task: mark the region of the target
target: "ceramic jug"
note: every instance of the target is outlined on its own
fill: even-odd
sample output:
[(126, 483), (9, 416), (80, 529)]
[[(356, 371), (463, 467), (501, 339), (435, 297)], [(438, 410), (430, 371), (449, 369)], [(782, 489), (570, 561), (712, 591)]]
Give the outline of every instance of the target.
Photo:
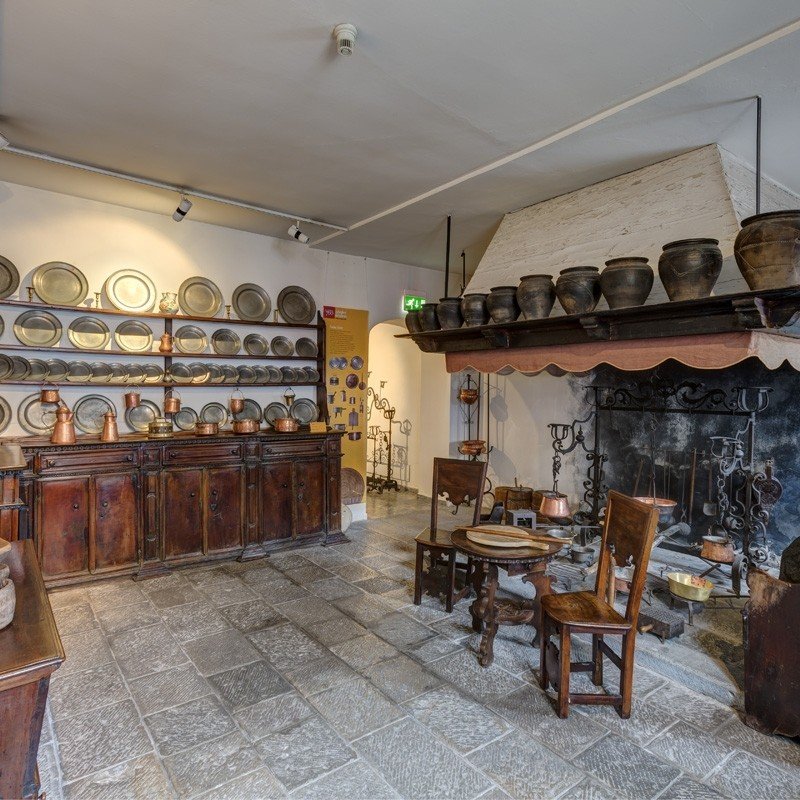
[(73, 419), (73, 413), (64, 405), (55, 410), (57, 419), (50, 441), (55, 444), (74, 444), (76, 441), (76, 434)]
[(179, 310), (179, 306), (176, 292), (163, 292), (159, 305), (159, 310), (164, 314), (177, 314)]
[(115, 412), (109, 411), (104, 414), (104, 423), (100, 439), (104, 442), (115, 442), (119, 441), (119, 435)]

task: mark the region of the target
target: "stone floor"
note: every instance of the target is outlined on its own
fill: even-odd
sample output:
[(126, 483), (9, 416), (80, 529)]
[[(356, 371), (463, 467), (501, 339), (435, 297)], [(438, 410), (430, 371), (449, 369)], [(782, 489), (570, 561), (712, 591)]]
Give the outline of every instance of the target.
[(797, 798), (800, 794), (800, 746), (783, 738), (763, 736), (744, 726), (731, 706), (738, 701), (735, 666), (741, 659), (734, 609), (706, 610), (692, 632), (663, 645), (652, 636), (639, 636), (633, 717), (623, 722), (610, 708), (575, 708), (567, 721), (557, 719), (547, 695), (535, 683), (539, 652), (529, 645), (532, 629), (501, 628), (493, 667), (479, 668), (465, 600), (449, 615), (430, 597), (418, 608), (411, 604), (413, 537), (425, 524), (430, 505), (409, 494), (369, 498), (370, 521), (351, 526), (349, 545), (310, 548), (256, 562), (187, 570), (139, 584), (123, 579), (50, 593), (68, 660), (53, 678), (39, 761), (48, 800), (63, 798), (216, 798), (228, 800), (281, 797), (368, 800), (383, 798), (663, 798)]

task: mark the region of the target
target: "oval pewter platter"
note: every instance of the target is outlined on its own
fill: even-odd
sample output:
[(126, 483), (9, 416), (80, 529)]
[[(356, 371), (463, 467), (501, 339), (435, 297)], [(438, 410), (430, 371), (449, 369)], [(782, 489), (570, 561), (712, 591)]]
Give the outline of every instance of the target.
[(90, 394), (82, 397), (73, 406), (74, 421), (77, 428), (86, 434), (99, 434), (103, 429), (105, 413), (110, 412), (116, 413), (116, 409), (113, 403), (107, 398), (98, 394)]
[(115, 340), (120, 349), (130, 352), (147, 352), (152, 349), (153, 337), (153, 333), (150, 327), (143, 322), (135, 320), (126, 320), (116, 327), (114, 334)]
[(0, 299), (5, 299), (14, 293), (18, 287), (20, 282), (20, 278), (19, 273), (15, 265), (7, 258), (0, 256)]

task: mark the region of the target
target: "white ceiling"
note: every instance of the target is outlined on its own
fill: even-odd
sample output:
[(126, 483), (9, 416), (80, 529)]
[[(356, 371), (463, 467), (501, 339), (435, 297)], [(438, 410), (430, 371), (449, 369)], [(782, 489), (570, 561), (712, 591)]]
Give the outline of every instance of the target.
[[(684, 0), (668, 3), (658, 0), (501, 0), (405, 0), (393, 3), (370, 0), (170, 0), (69, 0), (7, 0), (0, 5), (0, 128), (14, 145), (351, 226), (662, 85), (800, 18), (797, 0)], [(319, 227), (308, 231), (323, 248), (438, 268), (443, 268), (443, 216), (454, 214), (453, 264), (464, 247), (472, 269), (503, 213), (715, 141), (747, 161), (752, 161), (754, 108), (744, 99), (758, 92), (765, 98), (764, 170), (776, 180), (800, 193), (800, 88), (797, 81), (800, 33), (795, 32), (523, 157), (339, 236)], [(175, 209), (174, 194), (0, 153), (0, 178), (163, 213)], [(286, 221), (199, 201), (191, 218), (274, 235), (285, 235)], [(339, 21), (354, 22), (360, 31), (353, 57), (336, 56), (330, 32)]]

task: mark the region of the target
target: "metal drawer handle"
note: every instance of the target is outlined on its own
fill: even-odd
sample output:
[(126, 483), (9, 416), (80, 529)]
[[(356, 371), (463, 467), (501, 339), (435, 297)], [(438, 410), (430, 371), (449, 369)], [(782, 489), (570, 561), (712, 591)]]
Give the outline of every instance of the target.
[(134, 458), (132, 454), (130, 454), (126, 456), (125, 460), (128, 462), (133, 462)]
[(109, 502), (105, 501), (101, 504), (103, 508), (107, 508), (108, 507), (108, 503)]
[(285, 489), (288, 488), (288, 484), (286, 483), (282, 483), (281, 486), (281, 488)]
[(72, 508), (75, 510), (79, 509), (79, 504), (76, 503), (72, 505)]
[(177, 457), (177, 453), (175, 451), (171, 451), (169, 454), (170, 459), (171, 458), (175, 458)]
[(211, 503), (210, 506), (209, 505), (211, 511), (214, 512), (217, 510), (218, 504), (216, 503)]
[(231, 454), (236, 455), (239, 451), (239, 449), (237, 448), (233, 448), (230, 450)]
[(304, 482), (300, 482), (299, 481), (298, 486), (301, 487), (301, 488), (305, 486), (305, 484)]
[(52, 459), (47, 459), (46, 462), (46, 467), (50, 467), (51, 468), (55, 466), (56, 465), (56, 461)]
[(265, 452), (266, 454), (270, 454), (274, 453), (274, 452), (273, 448), (265, 448)]
[(191, 492), (189, 496), (191, 497), (189, 498), (193, 498), (197, 495), (196, 494), (195, 492)]
[(300, 492), (297, 496), (297, 500), (300, 501), (304, 500), (303, 499), (303, 494), (301, 493)]

